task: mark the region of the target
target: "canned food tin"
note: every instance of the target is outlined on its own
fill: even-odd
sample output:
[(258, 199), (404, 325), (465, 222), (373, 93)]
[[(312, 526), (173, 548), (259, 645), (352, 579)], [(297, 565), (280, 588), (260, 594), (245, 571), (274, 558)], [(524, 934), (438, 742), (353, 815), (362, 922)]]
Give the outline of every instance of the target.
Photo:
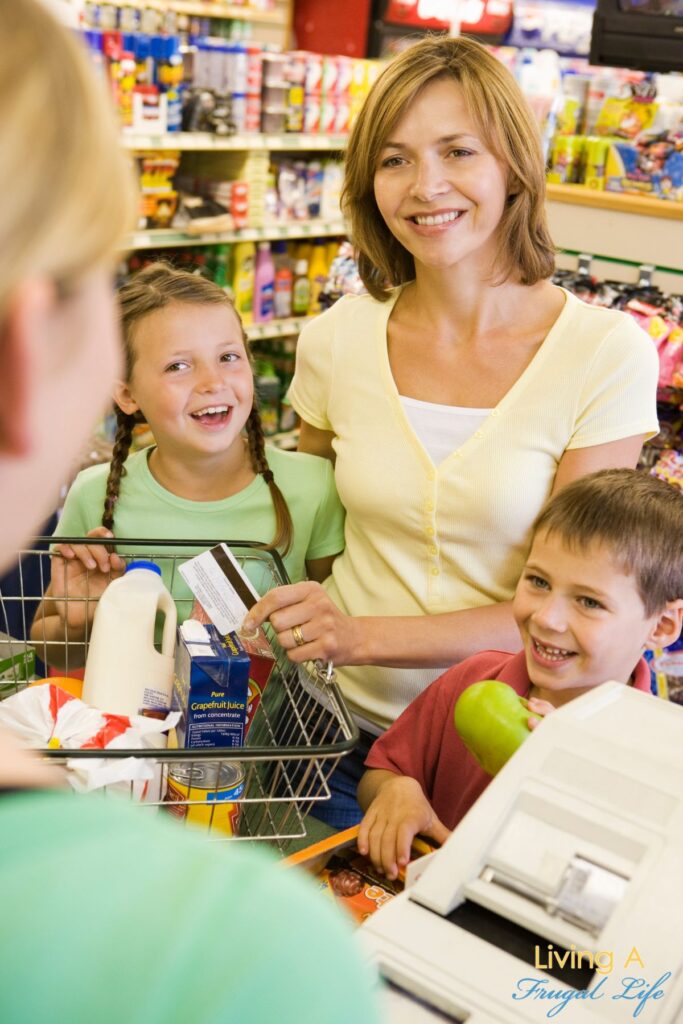
[(228, 835), (237, 835), (241, 806), (236, 801), (244, 794), (245, 776), (242, 765), (238, 762), (191, 762), (174, 764), (169, 767), (166, 794), (164, 798), (169, 813), (192, 824), (220, 831)]

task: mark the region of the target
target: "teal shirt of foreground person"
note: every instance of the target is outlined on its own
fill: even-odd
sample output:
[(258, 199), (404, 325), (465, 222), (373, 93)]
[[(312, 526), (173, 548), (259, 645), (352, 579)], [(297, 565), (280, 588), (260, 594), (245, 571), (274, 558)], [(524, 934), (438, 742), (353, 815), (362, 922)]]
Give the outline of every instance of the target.
[(0, 794), (0, 1020), (5, 1024), (52, 1021), (56, 1024), (310, 1024), (374, 1024), (378, 1021), (376, 977), (364, 961), (349, 922), (297, 869), (279, 868), (268, 855), (237, 843), (213, 844), (170, 821), (114, 799), (78, 796), (64, 791), (29, 791)]

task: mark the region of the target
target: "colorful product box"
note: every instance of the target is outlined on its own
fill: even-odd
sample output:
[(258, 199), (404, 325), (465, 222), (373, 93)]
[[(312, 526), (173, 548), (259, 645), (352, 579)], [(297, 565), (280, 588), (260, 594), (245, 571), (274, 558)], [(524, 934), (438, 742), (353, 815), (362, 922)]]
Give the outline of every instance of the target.
[(307, 95), (304, 102), (303, 115), (303, 129), (305, 133), (314, 134), (320, 132), (320, 125), (321, 105), (320, 96), (311, 96)]
[(0, 631), (0, 682), (13, 684), (19, 681), (29, 680), (35, 673), (35, 651), (23, 641), (17, 640)]
[(585, 136), (577, 136), (557, 135), (554, 142), (547, 178), (549, 182), (560, 184), (565, 183), (575, 183), (579, 181), (581, 167), (585, 146)]
[(590, 136), (586, 138), (585, 153), (585, 161), (583, 173), (583, 184), (592, 189), (601, 190), (605, 188), (605, 173), (606, 161), (609, 149), (609, 141), (603, 138)]
[(305, 92), (307, 96), (315, 96), (320, 97), (323, 86), (323, 55), (318, 53), (306, 52), (305, 65), (305, 78), (304, 82)]
[(353, 78), (353, 58), (341, 55), (336, 58), (337, 62), (336, 94), (341, 97), (348, 97), (350, 92), (351, 83)]
[[(232, 648), (247, 655), (249, 659), (248, 685), (246, 719), (244, 734), (245, 742), (256, 713), (275, 669), (276, 659), (265, 633), (260, 627), (254, 636), (246, 637), (231, 633), (225, 639)], [(211, 620), (199, 602), (195, 600), (190, 619), (199, 623), (210, 624)]]
[(336, 97), (330, 94), (325, 96), (322, 101), (320, 108), (320, 114), (319, 131), (323, 134), (330, 134), (335, 131), (336, 115)]
[(683, 144), (681, 139), (656, 137), (651, 139), (643, 138), (636, 143), (613, 142), (608, 153), (605, 173), (607, 190), (618, 192), (632, 192), (675, 201), (683, 201), (683, 152), (678, 147)]
[(324, 96), (336, 94), (339, 66), (337, 58), (333, 56), (324, 56), (322, 61), (321, 84), (321, 91)]
[(215, 626), (188, 620), (179, 627), (176, 651), (174, 688), (172, 708), (181, 712), (181, 718), (177, 727), (178, 746), (188, 748), (243, 747), (246, 732), (249, 685), (250, 657), (241, 645), (230, 634), (222, 638)]

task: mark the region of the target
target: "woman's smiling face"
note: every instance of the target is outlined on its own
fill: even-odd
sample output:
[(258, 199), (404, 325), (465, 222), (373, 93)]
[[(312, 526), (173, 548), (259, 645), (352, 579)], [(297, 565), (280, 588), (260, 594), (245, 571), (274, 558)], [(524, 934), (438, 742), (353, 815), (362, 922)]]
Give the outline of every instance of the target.
[(417, 264), (443, 269), (467, 261), (477, 261), (485, 273), (490, 272), (499, 244), (497, 232), (508, 194), (508, 169), (489, 149), (467, 107), (462, 88), (452, 78), (439, 78), (426, 85), (391, 130), (380, 155), (374, 178), (374, 193), (379, 211), (392, 234), (413, 256)]

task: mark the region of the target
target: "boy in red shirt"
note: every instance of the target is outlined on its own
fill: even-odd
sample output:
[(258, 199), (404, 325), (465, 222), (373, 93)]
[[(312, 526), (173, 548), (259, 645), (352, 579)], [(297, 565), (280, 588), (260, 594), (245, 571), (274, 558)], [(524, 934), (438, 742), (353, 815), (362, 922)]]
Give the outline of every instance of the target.
[(646, 647), (665, 647), (679, 637), (683, 615), (683, 497), (666, 483), (631, 469), (599, 471), (575, 481), (549, 500), (534, 524), (531, 549), (513, 600), (513, 610), (523, 643), (523, 651), (515, 655), (490, 650), (468, 658), (436, 679), (373, 745), (365, 762), (367, 770), (358, 787), (358, 801), (366, 812), (360, 827), (358, 848), (392, 879), (408, 861), (411, 840), (418, 832), (442, 843), (491, 781), (464, 745), (454, 727), (454, 703), (466, 687), (485, 678), (503, 681), (528, 700), (529, 710), (542, 715), (606, 681), (615, 680), (650, 693), (650, 671), (641, 654)]

